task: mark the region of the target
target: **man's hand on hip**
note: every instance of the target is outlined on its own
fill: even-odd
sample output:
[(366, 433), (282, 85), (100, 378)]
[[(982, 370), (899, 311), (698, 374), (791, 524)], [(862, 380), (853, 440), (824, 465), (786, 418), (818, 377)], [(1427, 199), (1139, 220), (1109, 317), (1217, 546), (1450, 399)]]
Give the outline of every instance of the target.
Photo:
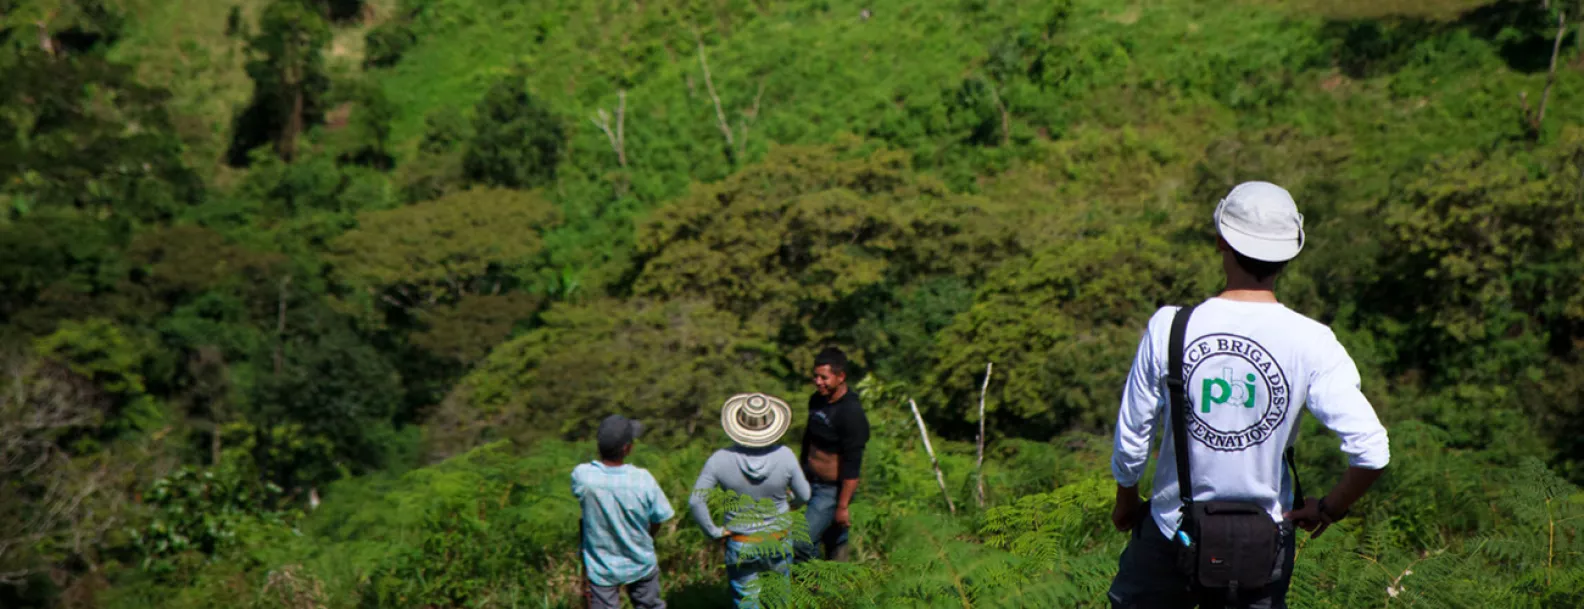
[(1302, 507), (1285, 513), (1284, 517), (1300, 528), (1310, 532), (1312, 538), (1320, 536), (1325, 530), (1339, 519), (1345, 517), (1354, 503), (1382, 476), (1384, 470), (1349, 467), (1336, 487), (1326, 496), (1322, 498), (1308, 497)]
[(1331, 518), (1320, 510), (1318, 498), (1308, 497), (1301, 508), (1289, 511), (1283, 514), (1284, 519), (1288, 520), (1298, 527), (1310, 533), (1312, 538), (1318, 538), (1333, 522)]

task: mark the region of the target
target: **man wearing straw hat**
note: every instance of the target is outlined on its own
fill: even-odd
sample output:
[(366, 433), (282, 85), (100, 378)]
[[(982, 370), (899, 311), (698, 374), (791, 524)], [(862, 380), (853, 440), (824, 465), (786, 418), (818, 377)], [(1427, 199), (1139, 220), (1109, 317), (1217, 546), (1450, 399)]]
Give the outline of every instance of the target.
[[(792, 550), (787, 534), (789, 521), (783, 515), (789, 510), (788, 489), (795, 504), (807, 503), (810, 496), (810, 486), (791, 449), (777, 442), (790, 425), (791, 411), (785, 401), (758, 392), (733, 395), (723, 404), (721, 421), (724, 429), (734, 446), (716, 451), (707, 461), (697, 480), (689, 504), (694, 519), (711, 539), (725, 539), (725, 560), (734, 607), (757, 607), (757, 585), (753, 584), (761, 573), (769, 571), (788, 576)], [(725, 514), (726, 528), (715, 525), (708, 509), (707, 496), (715, 487), (734, 492), (756, 502), (767, 502), (772, 505), (762, 507), (741, 505)]]

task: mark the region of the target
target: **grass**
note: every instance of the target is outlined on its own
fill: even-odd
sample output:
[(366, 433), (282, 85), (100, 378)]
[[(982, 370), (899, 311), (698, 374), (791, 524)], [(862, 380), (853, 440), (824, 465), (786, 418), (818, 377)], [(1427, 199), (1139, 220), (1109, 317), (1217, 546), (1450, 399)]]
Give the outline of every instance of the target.
[(765, 81), (759, 137), (789, 143), (818, 139), (838, 129), (860, 130), (875, 112), (853, 110), (856, 104), (883, 106), (904, 82), (949, 83), (962, 73), (999, 27), (1028, 16), (1036, 3), (1006, 3), (1013, 11), (986, 10), (979, 22), (955, 20), (949, 8), (896, 1), (871, 2), (872, 19), (863, 21), (856, 10), (811, 8), (811, 3), (782, 3), (763, 9), (750, 5), (698, 15), (685, 13), (672, 2), (534, 2), (531, 6), (501, 5), (463, 0), (440, 0), (422, 23), (420, 44), (384, 76), (387, 91), (401, 109), (394, 131), (397, 140), (410, 140), (420, 133), (424, 115), (438, 107), (469, 108), (492, 82), (519, 61), (528, 67), (534, 91), (577, 119), (601, 106), (613, 106), (616, 88), (628, 88), (630, 113), (664, 120), (680, 113), (698, 119), (700, 130), (716, 130), (693, 35), (696, 26), (707, 44), (714, 84), (730, 119), (751, 106), (761, 79)]
[(253, 86), (245, 71), (246, 41), (239, 35), (228, 35), (226, 31), (227, 18), (233, 6), (240, 8), (250, 29), (267, 0), (237, 0), (233, 2), (214, 0), (127, 0), (126, 11), (136, 17), (128, 20), (124, 39), (113, 49), (113, 56), (136, 66), (138, 75), (143, 82), (168, 87), (172, 95), (168, 106), (178, 123), (178, 131), (188, 148), (188, 163), (202, 171), (210, 171), (217, 165), (229, 141), (233, 117), (249, 102)]

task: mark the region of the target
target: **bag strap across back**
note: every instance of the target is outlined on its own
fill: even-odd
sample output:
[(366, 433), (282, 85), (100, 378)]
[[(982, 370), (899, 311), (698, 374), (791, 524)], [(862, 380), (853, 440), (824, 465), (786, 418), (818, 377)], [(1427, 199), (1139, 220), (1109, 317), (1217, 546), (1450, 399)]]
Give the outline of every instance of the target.
[(1188, 436), (1186, 428), (1187, 400), (1185, 386), (1186, 380), (1183, 375), (1186, 326), (1196, 305), (1190, 305), (1180, 309), (1174, 317), (1169, 336), (1167, 373), (1166, 380), (1168, 389), (1179, 492), (1184, 512), (1193, 501), (1189, 463)]
[[(1174, 317), (1169, 336), (1166, 382), (1168, 389), (1179, 491), (1181, 502), (1185, 513), (1193, 502), (1191, 483), (1186, 419), (1187, 405), (1186, 380), (1183, 376), (1186, 326), (1196, 306), (1190, 305), (1181, 308)], [(1302, 509), (1305, 500), (1295, 461), (1294, 448), (1289, 445), (1284, 452), (1284, 462), (1291, 470), (1294, 486), (1293, 509)]]

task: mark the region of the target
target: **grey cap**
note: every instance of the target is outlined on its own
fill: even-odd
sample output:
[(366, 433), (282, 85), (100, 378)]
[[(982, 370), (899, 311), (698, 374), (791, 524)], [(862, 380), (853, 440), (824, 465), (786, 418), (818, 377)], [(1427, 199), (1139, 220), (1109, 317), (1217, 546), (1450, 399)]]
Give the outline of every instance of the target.
[(610, 415), (600, 423), (597, 433), (597, 443), (599, 450), (602, 454), (614, 451), (632, 442), (641, 434), (642, 426), (638, 421), (627, 418), (621, 415)]

